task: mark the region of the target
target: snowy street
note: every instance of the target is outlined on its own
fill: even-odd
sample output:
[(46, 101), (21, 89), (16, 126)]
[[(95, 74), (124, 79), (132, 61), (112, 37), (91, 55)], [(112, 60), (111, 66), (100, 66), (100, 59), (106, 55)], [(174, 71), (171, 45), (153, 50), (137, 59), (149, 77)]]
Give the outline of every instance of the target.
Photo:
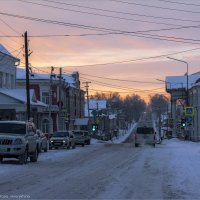
[(38, 162), (25, 165), (19, 165), (12, 161), (6, 161), (0, 165), (0, 199), (13, 198), (19, 197), (33, 199), (200, 199), (199, 183), (200, 172), (199, 168), (200, 164), (200, 153), (199, 144), (186, 141), (182, 141), (177, 139), (164, 140), (162, 144), (158, 144), (155, 149), (151, 146), (147, 146), (135, 148), (131, 143), (114, 144), (110, 142), (106, 143), (95, 143), (89, 146), (83, 147), (78, 147), (74, 150), (56, 150), (41, 154)]

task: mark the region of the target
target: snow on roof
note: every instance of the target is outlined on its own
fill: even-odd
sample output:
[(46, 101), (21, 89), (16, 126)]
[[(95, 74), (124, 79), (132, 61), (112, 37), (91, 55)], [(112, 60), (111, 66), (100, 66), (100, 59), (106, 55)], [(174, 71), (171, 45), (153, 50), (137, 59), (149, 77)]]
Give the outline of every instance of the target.
[[(4, 94), (20, 101), (26, 104), (27, 103), (26, 90), (24, 89), (0, 89), (0, 93)], [(36, 100), (35, 95), (34, 89), (33, 91), (31, 88), (30, 93), (30, 104), (33, 105), (45, 107), (47, 107), (47, 104), (44, 103)]]
[[(41, 79), (45, 80), (49, 80), (50, 78), (50, 74), (43, 74), (34, 72), (32, 73), (31, 74), (29, 78), (31, 80)], [(73, 77), (69, 75), (65, 74), (62, 75), (62, 76), (66, 83), (68, 83), (70, 86), (75, 87), (75, 82)], [(26, 79), (26, 71), (24, 69), (18, 68), (17, 67), (16, 78), (19, 79)], [(59, 80), (58, 76), (54, 76), (56, 77), (53, 77), (53, 80)]]
[(16, 59), (16, 60), (20, 60), (17, 58), (16, 58), (10, 53), (9, 52), (1, 43), (0, 46), (0, 52), (9, 56)]
[[(166, 86), (168, 90), (173, 89), (187, 88), (187, 76), (167, 76), (166, 79)], [(188, 88), (191, 88), (200, 77), (200, 72), (197, 73), (193, 74), (192, 74), (188, 76)]]

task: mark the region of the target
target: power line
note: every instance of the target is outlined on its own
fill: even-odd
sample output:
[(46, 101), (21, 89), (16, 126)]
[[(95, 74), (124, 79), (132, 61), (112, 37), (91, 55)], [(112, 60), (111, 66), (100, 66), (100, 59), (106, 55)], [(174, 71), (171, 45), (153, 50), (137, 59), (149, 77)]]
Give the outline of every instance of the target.
[[(103, 79), (105, 79), (113, 81), (120, 81), (125, 82), (136, 83), (151, 84), (163, 84), (157, 81), (155, 82), (147, 81), (140, 81), (128, 80), (113, 78), (106, 77), (91, 75), (92, 74), (87, 74), (79, 72), (79, 74), (88, 77), (86, 76), (93, 77)], [(66, 70), (63, 72), (69, 73), (70, 73), (70, 72)]]
[(190, 3), (178, 2), (171, 1), (167, 0), (156, 0), (158, 1), (170, 3), (175, 4), (181, 5), (194, 6), (200, 6), (199, 4)]
[(117, 19), (123, 20), (134, 21), (136, 21), (145, 23), (158, 24), (172, 26), (181, 26), (181, 25), (169, 23), (165, 23), (159, 22), (150, 21), (135, 19), (120, 17), (114, 16), (103, 14), (101, 14), (89, 12), (84, 11), (76, 10), (65, 8), (58, 7), (45, 4), (33, 2), (29, 1), (19, 0), (18, 1), (31, 4), (36, 5), (52, 8), (56, 9), (69, 11), (74, 12), (85, 14), (93, 15), (98, 16)]
[(143, 6), (141, 7), (155, 8), (165, 10), (175, 11), (189, 13), (199, 14), (200, 12), (196, 11), (187, 10), (172, 8), (168, 8), (160, 6), (156, 6), (143, 4), (137, 3), (129, 2), (118, 0), (109, 0), (111, 1), (119, 3), (127, 4), (132, 5)]
[[(134, 16), (138, 16), (142, 17), (158, 19), (173, 20), (185, 22), (190, 22), (199, 23), (200, 21), (192, 20), (188, 19), (184, 19), (168, 17), (163, 17), (151, 15), (147, 15), (135, 13), (130, 13), (126, 12), (116, 11), (104, 9), (97, 8), (86, 6), (85, 6), (74, 4), (63, 2), (58, 2), (51, 0), (47, 0), (45, 1), (50, 2), (62, 5), (69, 5), (75, 7), (85, 8), (93, 10), (108, 12), (113, 13), (128, 15)], [(161, 0), (159, 1), (163, 1), (165, 0)], [(181, 3), (179, 4), (184, 4), (182, 3)]]
[(127, 91), (140, 92), (157, 91), (156, 90), (164, 89), (163, 88), (165, 87), (151, 89), (147, 90), (135, 89), (127, 87), (123, 87), (118, 85), (106, 83), (94, 80), (95, 79), (91, 79), (87, 78), (88, 79), (84, 78), (82, 79), (87, 80), (88, 80), (92, 82), (103, 86), (112, 87), (125, 90)]
[[(138, 58), (129, 60), (125, 60), (113, 62), (101, 63), (92, 64), (80, 65), (79, 66), (77, 65), (71, 66), (73, 65), (69, 66), (62, 66), (62, 68), (77, 67), (82, 67), (101, 66), (113, 64), (118, 64), (129, 63), (133, 62), (146, 60), (158, 58), (166, 57), (168, 56), (180, 54), (192, 51), (200, 50), (200, 47), (197, 48), (189, 49), (188, 50), (180, 51), (172, 53), (167, 54), (163, 54), (155, 56), (148, 57)], [(45, 68), (52, 67), (50, 66), (45, 66), (47, 67), (43, 67)], [(55, 64), (54, 66), (56, 66)]]
[[(43, 19), (39, 18), (28, 17), (24, 16), (16, 15), (5, 13), (0, 12), (1, 15), (4, 15), (12, 17), (16, 17), (18, 18), (30, 20), (37, 21), (41, 22), (54, 24), (68, 26), (79, 28), (102, 31), (104, 32), (109, 31), (118, 31), (120, 30), (115, 30), (106, 28), (83, 25), (74, 24), (70, 23), (56, 21)], [(145, 31), (132, 32), (124, 31), (120, 31), (120, 33), (118, 34), (130, 35), (132, 36), (145, 38), (152, 39), (168, 41), (175, 42), (183, 43), (196, 44), (200, 44), (198, 43), (194, 43), (186, 41), (172, 40), (164, 38), (154, 37), (149, 36), (146, 34), (147, 36), (143, 36), (145, 35), (144, 33), (141, 37), (141, 35), (135, 35), (134, 33), (138, 34)], [(189, 26), (181, 27), (166, 29), (161, 29), (163, 30), (181, 29), (186, 28), (199, 28), (200, 26), (200, 25), (198, 26)], [(156, 31), (154, 30), (148, 30), (151, 31)], [(160, 29), (159, 29), (160, 32), (162, 30)], [(130, 34), (131, 33), (133, 34)]]
[(0, 17), (0, 21), (1, 21), (8, 27), (13, 31), (18, 34), (21, 34), (17, 31), (6, 22), (2, 19)]
[(84, 67), (99, 66), (105, 65), (118, 64), (129, 63), (133, 62), (146, 60), (158, 58), (165, 57), (169, 56), (174, 55), (180, 54), (192, 51), (199, 50), (200, 48), (198, 47), (199, 48), (190, 49), (182, 51), (166, 54), (157, 55), (157, 56), (146, 57), (133, 59), (129, 60), (125, 60), (113, 62), (101, 63), (91, 64), (75, 66), (63, 66), (63, 68), (68, 67)]

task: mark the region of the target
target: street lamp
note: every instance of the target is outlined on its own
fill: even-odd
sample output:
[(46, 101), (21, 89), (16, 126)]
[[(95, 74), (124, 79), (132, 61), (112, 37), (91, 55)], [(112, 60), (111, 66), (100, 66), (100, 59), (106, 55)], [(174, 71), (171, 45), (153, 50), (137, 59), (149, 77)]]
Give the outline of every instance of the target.
[[(170, 89), (172, 89), (172, 88), (171, 84), (172, 86), (171, 82), (165, 81), (166, 80), (156, 79), (158, 81), (165, 82), (163, 83), (168, 84), (170, 85)], [(167, 89), (167, 85), (166, 86)]]
[(181, 62), (186, 64), (187, 68), (187, 75), (186, 73), (187, 79), (187, 83), (186, 96), (186, 106), (188, 106), (188, 63), (186, 61), (177, 59), (170, 57), (166, 57), (169, 59), (170, 59)]

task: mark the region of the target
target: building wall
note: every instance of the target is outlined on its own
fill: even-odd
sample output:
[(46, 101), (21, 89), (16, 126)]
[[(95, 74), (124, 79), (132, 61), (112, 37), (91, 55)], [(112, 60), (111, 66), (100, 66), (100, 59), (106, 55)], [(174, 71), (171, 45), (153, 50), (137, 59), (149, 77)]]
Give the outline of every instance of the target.
[(7, 56), (7, 55), (0, 52), (0, 88), (12, 89), (15, 88), (16, 72), (16, 64), (15, 66), (16, 59), (12, 58), (11, 56)]
[(194, 112), (193, 121), (191, 127), (190, 126), (191, 132), (191, 139), (194, 141), (200, 141), (200, 86), (195, 86), (191, 88), (189, 92), (190, 106), (194, 107)]

